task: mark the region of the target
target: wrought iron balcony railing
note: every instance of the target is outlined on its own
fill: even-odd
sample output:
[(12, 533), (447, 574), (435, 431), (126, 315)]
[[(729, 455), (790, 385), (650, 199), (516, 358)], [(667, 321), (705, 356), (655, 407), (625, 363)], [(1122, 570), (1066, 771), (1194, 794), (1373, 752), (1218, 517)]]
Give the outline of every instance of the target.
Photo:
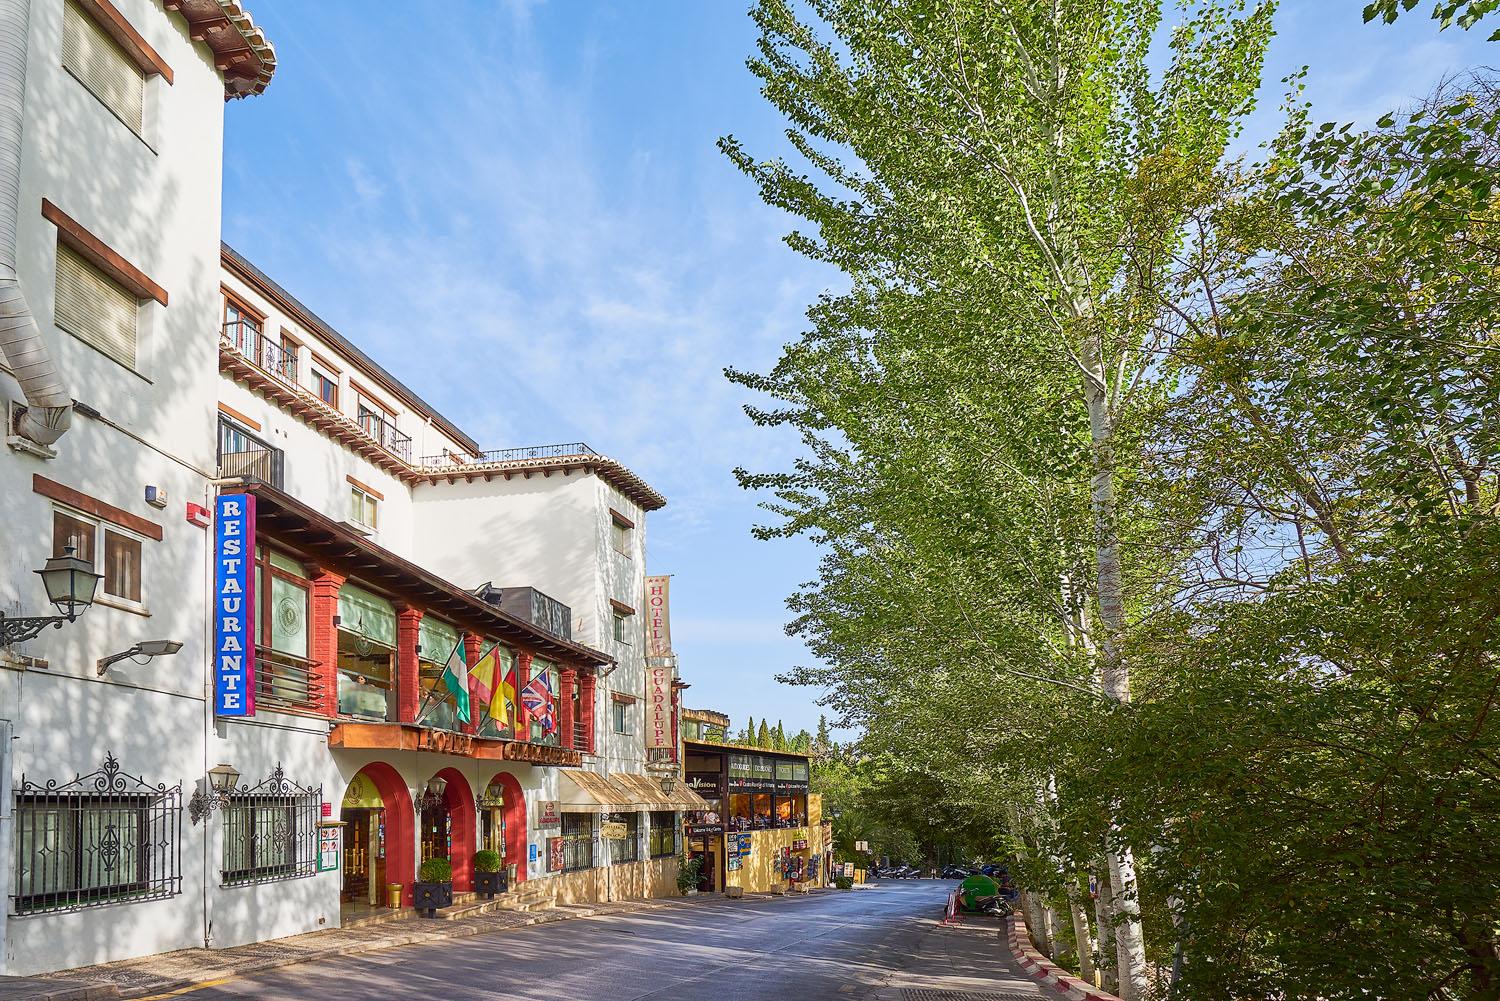
[(441, 455), (422, 457), (417, 464), (421, 466), (435, 466), (440, 467), (474, 465), (505, 462), (567, 457), (576, 455), (601, 456), (584, 442), (571, 443), (522, 447), (487, 451), (475, 456), (462, 456), (447, 452)]
[(233, 321), (225, 324), (221, 333), (221, 340), (263, 370), (291, 386), (299, 388), (297, 360), (295, 353), (279, 343), (268, 338), (256, 328), (243, 321)]
[(399, 431), (396, 426), (379, 415), (367, 412), (359, 415), (356, 421), (361, 431), (387, 451), (410, 464), (412, 456), (412, 440), (410, 436)]
[(219, 476), (227, 478), (235, 477), (256, 479), (279, 489), (284, 489), (284, 451), (273, 448), (252, 448), (234, 452), (221, 453), (218, 457)]

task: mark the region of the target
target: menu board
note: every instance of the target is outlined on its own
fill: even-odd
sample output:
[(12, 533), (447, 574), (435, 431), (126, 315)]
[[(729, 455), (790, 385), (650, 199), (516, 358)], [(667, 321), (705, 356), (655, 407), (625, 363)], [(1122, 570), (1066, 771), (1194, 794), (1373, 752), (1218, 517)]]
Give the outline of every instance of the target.
[(548, 859), (547, 871), (552, 872), (561, 871), (564, 867), (564, 849), (565, 839), (560, 837), (547, 839)]

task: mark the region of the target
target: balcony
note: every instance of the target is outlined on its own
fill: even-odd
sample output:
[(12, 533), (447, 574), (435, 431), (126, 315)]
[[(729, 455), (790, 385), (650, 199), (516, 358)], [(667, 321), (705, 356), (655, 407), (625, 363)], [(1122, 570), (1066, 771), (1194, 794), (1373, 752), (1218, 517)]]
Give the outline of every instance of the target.
[(393, 424), (377, 414), (366, 412), (358, 416), (356, 423), (363, 433), (393, 455), (407, 463), (411, 462), (412, 444), (411, 437), (399, 431)]
[(479, 598), (554, 635), (571, 640), (571, 610), (569, 606), (531, 587), (515, 587), (497, 588), (487, 582), (474, 592)]
[(273, 448), (252, 448), (234, 452), (220, 453), (218, 457), (218, 469), (220, 478), (231, 478), (254, 479), (280, 489), (284, 488), (284, 451)]
[(242, 320), (224, 324), (220, 332), (220, 370), (281, 406), (317, 430), (342, 443), (374, 464), (407, 481), (414, 479), (416, 474), (412, 466), (412, 439), (380, 414), (363, 413), (356, 419), (338, 410), (300, 382), (296, 355)]
[(293, 387), (299, 387), (296, 354), (268, 338), (256, 328), (243, 321), (234, 321), (225, 324), (221, 334), (221, 342), (253, 362), (259, 368)]
[(602, 457), (601, 453), (597, 452), (585, 443), (573, 443), (522, 447), (487, 451), (475, 456), (459, 456), (447, 451), (441, 455), (423, 457), (417, 464), (423, 467), (441, 468), (451, 466), (478, 465), (580, 456)]

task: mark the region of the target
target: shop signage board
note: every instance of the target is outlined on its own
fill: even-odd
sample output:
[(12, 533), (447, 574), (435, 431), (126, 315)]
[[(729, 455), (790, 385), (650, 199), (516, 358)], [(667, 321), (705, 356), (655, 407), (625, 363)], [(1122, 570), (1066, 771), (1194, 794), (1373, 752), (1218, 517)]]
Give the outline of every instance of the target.
[(675, 737), (672, 723), (673, 709), (673, 667), (657, 665), (648, 667), (646, 674), (646, 748), (651, 749), (675, 748)]
[(670, 657), (672, 653), (669, 616), (669, 597), (670, 575), (647, 575), (644, 579), (647, 602), (647, 642), (646, 657), (651, 658), (661, 658)]
[(246, 717), (255, 715), (255, 667), (253, 568), (255, 547), (255, 496), (248, 494), (221, 494), (216, 498), (214, 536), (214, 701), (216, 715), (224, 717)]
[(716, 836), (723, 834), (725, 829), (723, 823), (711, 823), (693, 824), (686, 824), (686, 832), (689, 837)]
[(319, 834), (318, 871), (330, 871), (339, 869), (340, 852), (342, 841), (342, 824), (338, 823), (319, 825)]
[(606, 840), (625, 840), (628, 835), (627, 827), (624, 823), (618, 822), (608, 822), (601, 825), (600, 831), (601, 837)]
[(855, 841), (855, 850), (858, 852), (868, 852), (869, 850), (868, 841)]
[(740, 854), (744, 856), (750, 856), (752, 853), (752, 835), (748, 833), (743, 833), (735, 836), (738, 844)]
[(539, 810), (538, 827), (544, 827), (561, 826), (560, 806), (558, 801), (540, 801)]
[(565, 864), (564, 853), (565, 839), (559, 837), (548, 839), (547, 844), (548, 849), (547, 872), (557, 872), (562, 870)]

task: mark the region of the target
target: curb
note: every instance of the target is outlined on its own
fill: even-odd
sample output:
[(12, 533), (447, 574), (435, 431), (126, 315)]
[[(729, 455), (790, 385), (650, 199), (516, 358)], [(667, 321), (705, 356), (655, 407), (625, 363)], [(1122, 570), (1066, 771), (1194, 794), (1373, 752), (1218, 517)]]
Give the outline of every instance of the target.
[(1023, 970), (1034, 979), (1056, 990), (1072, 1001), (1121, 1001), (1114, 995), (1110, 994), (1058, 967), (1033, 947), (1026, 927), (1021, 919), (1015, 915), (1007, 917), (1007, 939), (1012, 953)]
[(423, 943), (504, 933), (516, 929), (542, 924), (628, 911), (661, 909), (683, 905), (684, 901), (663, 897), (658, 901), (631, 901), (629, 907), (621, 907), (619, 902), (598, 906), (562, 905), (571, 909), (528, 912), (523, 920), (497, 928), (436, 921), (422, 923), (433, 928), (414, 929), (366, 943), (352, 943), (311, 950), (295, 955), (249, 961), (228, 970), (222, 968), (193, 978), (165, 979), (148, 987), (121, 988), (107, 980), (70, 980), (66, 986), (85, 989), (86, 993), (64, 995), (48, 992), (23, 995), (13, 1001), (57, 1001), (61, 999), (108, 998), (133, 999), (158, 996), (209, 983), (238, 978), (275, 969)]

